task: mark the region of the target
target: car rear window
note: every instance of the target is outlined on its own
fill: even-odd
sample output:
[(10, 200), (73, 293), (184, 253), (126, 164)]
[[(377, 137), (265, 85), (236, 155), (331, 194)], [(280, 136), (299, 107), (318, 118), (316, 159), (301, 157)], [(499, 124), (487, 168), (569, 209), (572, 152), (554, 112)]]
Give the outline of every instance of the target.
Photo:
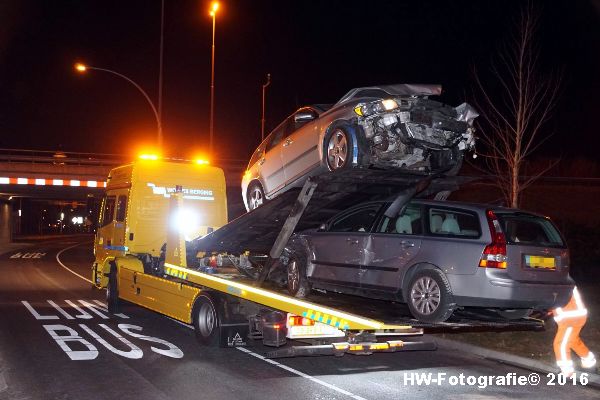
[(556, 247), (565, 247), (564, 242), (559, 232), (550, 220), (545, 218), (530, 214), (520, 213), (503, 213), (495, 212), (498, 218), (506, 237), (507, 242), (511, 244), (519, 244), (533, 246)]

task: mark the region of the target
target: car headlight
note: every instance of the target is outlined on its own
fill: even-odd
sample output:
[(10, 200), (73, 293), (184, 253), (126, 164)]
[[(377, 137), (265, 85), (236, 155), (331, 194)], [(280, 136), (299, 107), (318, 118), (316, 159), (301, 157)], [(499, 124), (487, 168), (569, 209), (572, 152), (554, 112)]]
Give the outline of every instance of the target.
[(374, 102), (362, 104), (357, 105), (354, 109), (354, 112), (358, 115), (364, 117), (374, 114), (381, 113), (386, 111), (390, 111), (398, 108), (398, 103), (393, 99), (387, 99), (383, 100), (379, 100)]

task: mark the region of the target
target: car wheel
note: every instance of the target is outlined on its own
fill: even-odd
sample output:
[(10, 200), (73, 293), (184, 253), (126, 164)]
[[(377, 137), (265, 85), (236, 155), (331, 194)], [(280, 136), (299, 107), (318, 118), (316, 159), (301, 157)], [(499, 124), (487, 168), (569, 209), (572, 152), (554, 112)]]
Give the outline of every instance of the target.
[(354, 145), (352, 136), (348, 133), (349, 129), (346, 127), (339, 126), (332, 129), (330, 134), (329, 134), (325, 143), (325, 152), (324, 157), (326, 161), (328, 170), (333, 171), (351, 167), (354, 154)]
[(247, 201), (249, 212), (255, 209), (266, 202), (265, 194), (261, 184), (257, 182), (253, 182), (248, 189), (247, 197)]
[(106, 295), (107, 307), (109, 312), (114, 314), (119, 312), (118, 284), (117, 279), (117, 269), (116, 264), (111, 262), (111, 265), (109, 275), (109, 279), (108, 284), (106, 290)]
[(204, 345), (217, 345), (219, 340), (219, 328), (220, 324), (217, 310), (217, 306), (213, 297), (206, 294), (200, 294), (197, 298), (193, 307), (192, 316), (196, 337), (199, 342)]
[(297, 251), (291, 256), (287, 265), (287, 289), (289, 294), (295, 297), (302, 298), (306, 297), (309, 293), (311, 289), (306, 274), (306, 263), (307, 265), (306, 257), (301, 250)]
[(442, 272), (436, 269), (425, 269), (417, 272), (410, 282), (408, 288), (408, 306), (413, 316), (420, 321), (434, 323), (446, 321), (452, 315), (453, 309), (453, 302), (451, 290), (448, 280)]
[(533, 312), (533, 309), (513, 309), (511, 310), (497, 310), (496, 312), (503, 318), (509, 320), (516, 320), (529, 317)]

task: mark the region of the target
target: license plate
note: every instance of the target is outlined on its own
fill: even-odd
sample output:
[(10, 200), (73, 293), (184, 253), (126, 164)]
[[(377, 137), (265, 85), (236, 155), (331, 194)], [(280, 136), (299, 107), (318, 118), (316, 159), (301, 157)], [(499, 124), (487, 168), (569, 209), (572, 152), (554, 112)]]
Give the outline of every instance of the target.
[(527, 267), (539, 269), (547, 269), (552, 270), (556, 269), (556, 261), (555, 257), (535, 256), (529, 255), (525, 255), (525, 264)]

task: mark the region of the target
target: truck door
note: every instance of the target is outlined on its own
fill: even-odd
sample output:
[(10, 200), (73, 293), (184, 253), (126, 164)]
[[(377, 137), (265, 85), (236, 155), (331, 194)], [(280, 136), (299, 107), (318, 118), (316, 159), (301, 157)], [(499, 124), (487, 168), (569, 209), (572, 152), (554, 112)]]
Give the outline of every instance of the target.
[(96, 259), (101, 260), (107, 257), (123, 255), (126, 250), (125, 245), (125, 221), (127, 206), (127, 190), (112, 192), (105, 197), (102, 202), (102, 210), (100, 214), (99, 228), (96, 237), (95, 245)]

